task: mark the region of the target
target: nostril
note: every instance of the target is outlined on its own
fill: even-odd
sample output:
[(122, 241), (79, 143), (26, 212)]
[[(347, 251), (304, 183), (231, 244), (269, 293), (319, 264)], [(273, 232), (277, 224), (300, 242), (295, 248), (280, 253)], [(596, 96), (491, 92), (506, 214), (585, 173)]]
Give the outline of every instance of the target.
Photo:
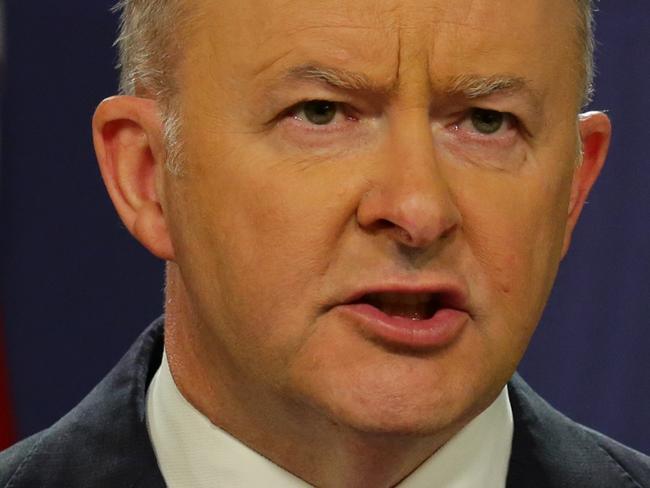
[(440, 238), (442, 239), (446, 239), (452, 236), (457, 230), (461, 228), (461, 221), (459, 218), (456, 222), (452, 223), (440, 234)]
[(402, 228), (397, 228), (395, 231), (397, 240), (408, 246), (418, 247), (418, 243), (414, 239), (412, 235), (409, 232)]
[(370, 228), (371, 228), (373, 232), (382, 233), (391, 236), (392, 239), (408, 247), (420, 247), (420, 242), (404, 228), (387, 219), (377, 219)]
[(381, 230), (390, 229), (396, 227), (394, 223), (387, 219), (380, 219), (375, 222), (374, 228), (375, 226), (376, 230)]

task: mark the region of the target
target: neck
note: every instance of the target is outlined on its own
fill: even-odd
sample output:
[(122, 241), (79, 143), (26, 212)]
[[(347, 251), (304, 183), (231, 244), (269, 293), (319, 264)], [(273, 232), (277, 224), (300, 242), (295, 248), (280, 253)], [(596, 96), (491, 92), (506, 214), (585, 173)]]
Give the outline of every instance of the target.
[(262, 388), (241, 388), (242, 372), (233, 367), (229, 372), (221, 360), (217, 369), (213, 359), (229, 355), (217, 345), (198, 333), (202, 326), (199, 318), (191, 313), (179, 272), (173, 264), (168, 267), (165, 346), (172, 375), (178, 388), (186, 399), (212, 422), (276, 464), (314, 486), (337, 487), (395, 486), (446, 443), (464, 424), (434, 435), (422, 435), (380, 432), (362, 432), (337, 422), (310, 405), (296, 401), (288, 401), (276, 392)]

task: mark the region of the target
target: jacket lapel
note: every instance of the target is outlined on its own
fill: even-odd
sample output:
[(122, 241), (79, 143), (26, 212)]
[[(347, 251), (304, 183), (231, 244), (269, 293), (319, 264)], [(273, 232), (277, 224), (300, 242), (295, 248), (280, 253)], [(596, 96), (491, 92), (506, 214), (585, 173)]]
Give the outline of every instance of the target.
[(638, 486), (623, 469), (599, 444), (597, 435), (556, 411), (527, 385), (519, 375), (515, 375), (508, 386), (514, 421), (514, 431), (512, 451), (506, 488), (630, 488)]

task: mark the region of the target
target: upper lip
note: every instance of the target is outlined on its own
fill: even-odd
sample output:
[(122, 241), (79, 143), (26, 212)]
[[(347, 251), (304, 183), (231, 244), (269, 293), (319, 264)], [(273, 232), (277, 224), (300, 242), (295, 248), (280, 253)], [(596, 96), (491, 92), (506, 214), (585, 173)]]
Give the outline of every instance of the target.
[(425, 294), (429, 294), (439, 303), (441, 307), (455, 309), (469, 312), (468, 307), (468, 293), (465, 287), (458, 283), (446, 282), (438, 282), (413, 285), (414, 284), (393, 284), (385, 283), (360, 287), (347, 295), (340, 305), (346, 305), (359, 302), (368, 295), (377, 294), (402, 294), (406, 295)]

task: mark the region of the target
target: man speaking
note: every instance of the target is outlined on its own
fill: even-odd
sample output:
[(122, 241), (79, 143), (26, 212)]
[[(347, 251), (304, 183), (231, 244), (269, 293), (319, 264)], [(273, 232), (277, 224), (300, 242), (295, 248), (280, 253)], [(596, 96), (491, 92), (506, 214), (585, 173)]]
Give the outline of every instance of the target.
[(591, 92), (593, 44), (590, 0), (266, 0), (123, 0), (120, 46), (123, 95), (102, 101), (93, 120), (95, 147), (108, 192), (125, 226), (150, 252), (167, 262), (165, 316), (150, 326), (106, 379), (74, 410), (51, 428), (0, 455), (0, 486), (13, 487), (451, 487), (650, 487), (650, 459), (563, 417), (532, 392), (515, 371), (538, 322), (586, 198), (605, 160), (611, 128), (604, 113), (578, 114)]

